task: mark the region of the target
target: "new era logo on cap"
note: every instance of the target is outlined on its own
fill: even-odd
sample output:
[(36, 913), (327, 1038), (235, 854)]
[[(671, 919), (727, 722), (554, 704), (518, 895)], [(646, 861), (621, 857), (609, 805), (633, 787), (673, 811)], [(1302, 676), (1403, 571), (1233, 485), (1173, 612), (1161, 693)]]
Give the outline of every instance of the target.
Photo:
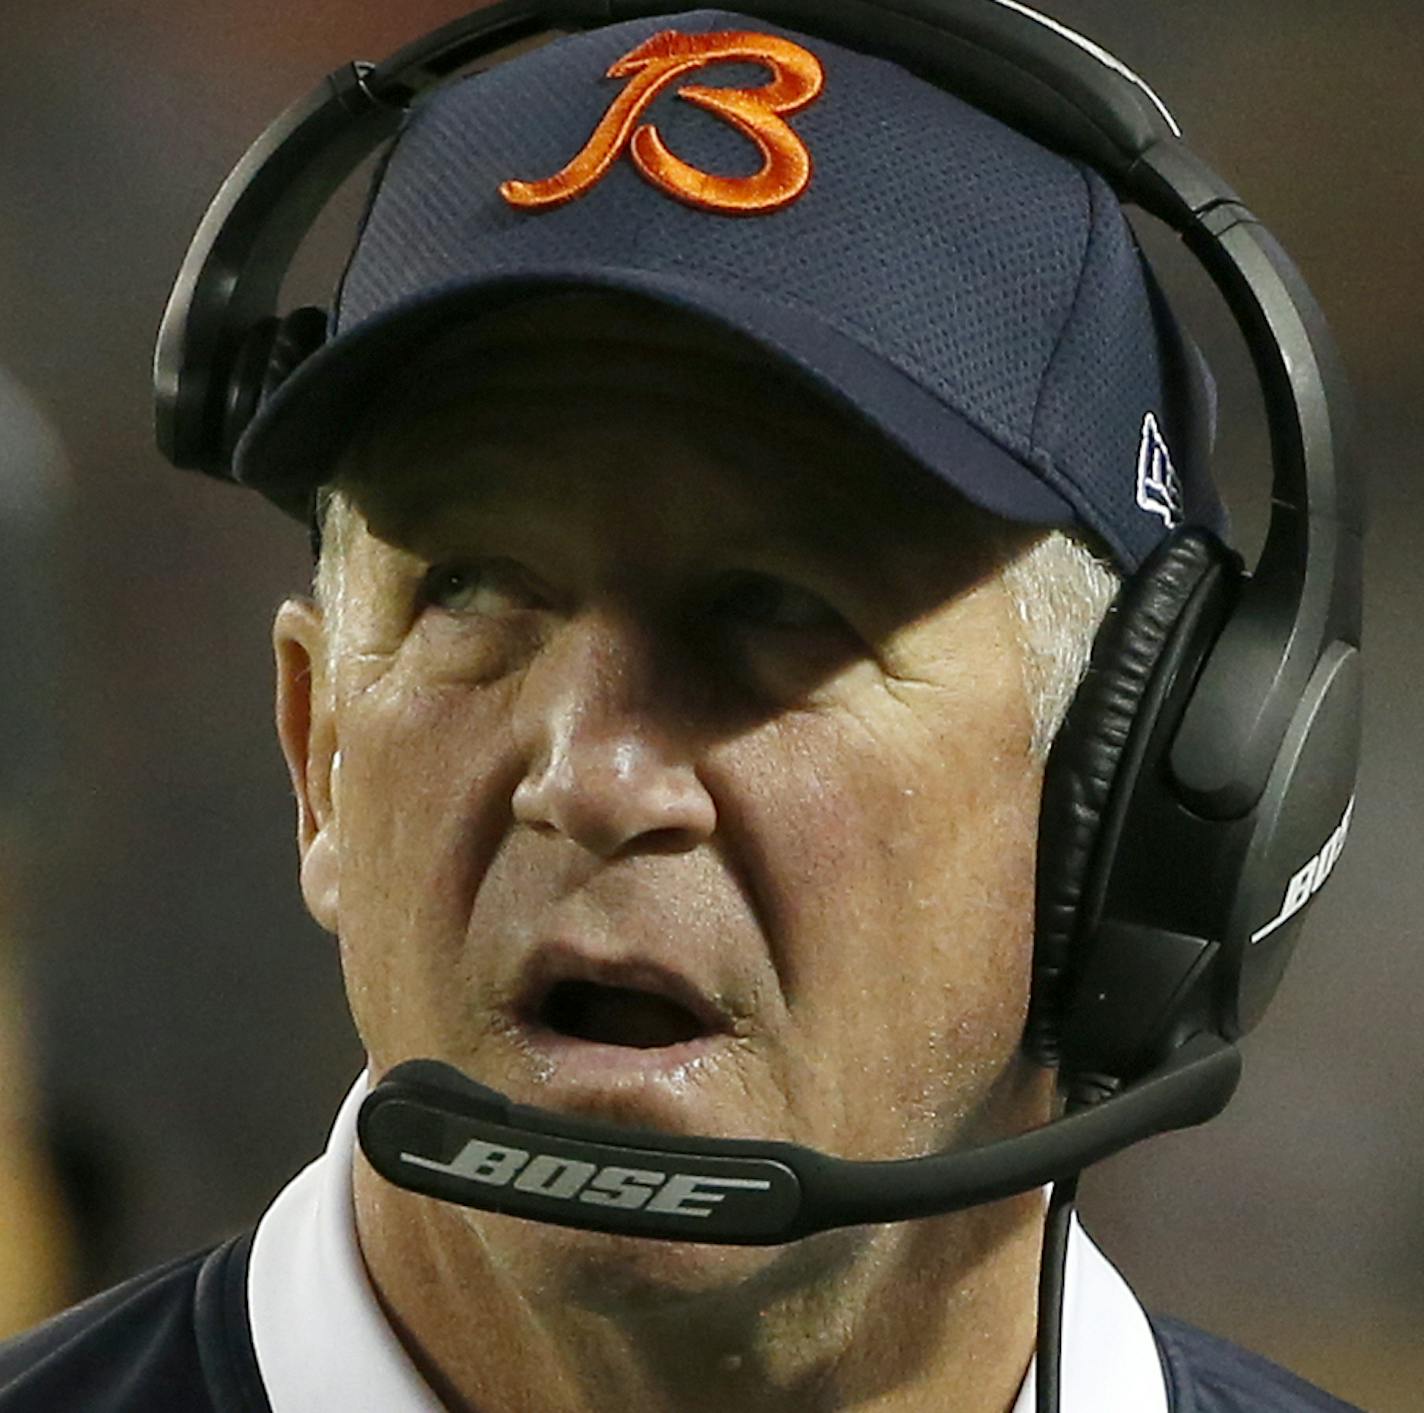
[(1144, 420), (1138, 460), (1136, 498), (1140, 508), (1160, 518), (1170, 530), (1181, 523), (1184, 512), (1184, 499), (1180, 481), (1155, 415), (1149, 411)]
[[(802, 195), (810, 179), (811, 159), (804, 143), (781, 115), (797, 112), (816, 100), (825, 81), (821, 63), (807, 49), (781, 36), (738, 30), (688, 34), (669, 29), (659, 32), (617, 60), (606, 70), (606, 77), (629, 79), (581, 151), (555, 175), (538, 181), (507, 180), (500, 185), (501, 196), (512, 205), (535, 210), (560, 205), (583, 195), (599, 182), (626, 147), (637, 170), (655, 186), (683, 202), (706, 210), (735, 214), (763, 213), (781, 209)], [(655, 125), (637, 121), (658, 96), (683, 75), (714, 63), (761, 62), (773, 75), (771, 82), (756, 88), (681, 86), (677, 96), (725, 119), (758, 147), (764, 162), (760, 170), (747, 177), (714, 175), (682, 161), (670, 151)]]

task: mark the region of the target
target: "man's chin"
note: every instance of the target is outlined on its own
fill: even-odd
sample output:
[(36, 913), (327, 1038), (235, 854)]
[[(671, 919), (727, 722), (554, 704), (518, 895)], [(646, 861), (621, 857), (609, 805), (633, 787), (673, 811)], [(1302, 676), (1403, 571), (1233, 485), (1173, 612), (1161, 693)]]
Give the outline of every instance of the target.
[(611, 1318), (660, 1319), (673, 1313), (684, 1301), (701, 1305), (764, 1300), (770, 1291), (824, 1279), (846, 1256), (846, 1248), (861, 1243), (848, 1232), (834, 1233), (783, 1246), (739, 1246), (669, 1241), (588, 1231), (493, 1214), (470, 1212), (467, 1216), (493, 1258), (535, 1302), (550, 1299)]

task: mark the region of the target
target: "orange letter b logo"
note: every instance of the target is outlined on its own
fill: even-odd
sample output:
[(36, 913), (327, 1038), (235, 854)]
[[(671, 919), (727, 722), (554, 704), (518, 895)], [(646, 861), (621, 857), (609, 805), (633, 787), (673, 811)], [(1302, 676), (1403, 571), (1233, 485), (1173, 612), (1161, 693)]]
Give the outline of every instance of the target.
[[(564, 168), (543, 181), (504, 181), (499, 192), (514, 206), (537, 209), (560, 205), (585, 193), (603, 177), (627, 146), (636, 168), (649, 181), (680, 201), (707, 210), (734, 214), (762, 213), (780, 209), (801, 196), (809, 181), (812, 162), (805, 145), (780, 115), (796, 112), (813, 102), (823, 87), (823, 70), (816, 57), (800, 46), (777, 36), (740, 31), (685, 35), (669, 29), (657, 34), (613, 64), (606, 76), (630, 80), (611, 105), (583, 149)], [(758, 146), (764, 160), (761, 169), (751, 177), (719, 177), (686, 164), (669, 151), (654, 124), (637, 124), (654, 99), (684, 74), (714, 62), (760, 62), (773, 73), (773, 82), (754, 89), (686, 85), (677, 95), (723, 117)]]

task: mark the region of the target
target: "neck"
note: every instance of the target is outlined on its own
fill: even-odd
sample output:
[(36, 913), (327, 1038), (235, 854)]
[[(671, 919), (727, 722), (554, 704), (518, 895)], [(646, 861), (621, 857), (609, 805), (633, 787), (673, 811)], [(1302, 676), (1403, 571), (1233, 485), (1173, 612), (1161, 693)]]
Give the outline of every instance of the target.
[(357, 1225), (363, 1256), (383, 1310), (423, 1376), (452, 1413), (719, 1413), (731, 1406), (750, 1413), (830, 1413), (1009, 1413), (1032, 1352), (1036, 1278), (1044, 1209), (1038, 1193), (931, 1220), (828, 1232), (782, 1248), (709, 1247), (576, 1232), (455, 1208), (390, 1187), (357, 1154), (354, 1173)]

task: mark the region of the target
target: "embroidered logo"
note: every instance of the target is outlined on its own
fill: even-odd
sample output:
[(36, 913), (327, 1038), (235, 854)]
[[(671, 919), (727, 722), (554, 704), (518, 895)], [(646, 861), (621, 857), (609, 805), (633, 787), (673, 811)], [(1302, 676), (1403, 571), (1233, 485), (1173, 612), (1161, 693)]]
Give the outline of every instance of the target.
[[(809, 183), (813, 163), (805, 144), (782, 116), (802, 110), (817, 98), (824, 84), (823, 68), (814, 54), (782, 37), (746, 31), (687, 34), (668, 29), (653, 36), (610, 66), (606, 77), (629, 79), (581, 151), (560, 171), (542, 181), (503, 181), (499, 192), (513, 206), (534, 210), (558, 206), (586, 193), (603, 178), (626, 147), (637, 170), (652, 184), (682, 202), (708, 211), (736, 214), (770, 213), (797, 200)], [(749, 177), (728, 177), (705, 172), (682, 161), (668, 149), (655, 125), (638, 122), (651, 103), (685, 74), (714, 63), (751, 61), (764, 65), (773, 75), (771, 82), (756, 88), (710, 87), (688, 84), (677, 89), (678, 96), (723, 118), (755, 144), (764, 159), (761, 169)]]
[(1137, 469), (1136, 503), (1144, 510), (1160, 517), (1169, 529), (1180, 525), (1184, 512), (1184, 500), (1180, 481), (1171, 459), (1168, 447), (1154, 414), (1149, 411), (1144, 420)]

